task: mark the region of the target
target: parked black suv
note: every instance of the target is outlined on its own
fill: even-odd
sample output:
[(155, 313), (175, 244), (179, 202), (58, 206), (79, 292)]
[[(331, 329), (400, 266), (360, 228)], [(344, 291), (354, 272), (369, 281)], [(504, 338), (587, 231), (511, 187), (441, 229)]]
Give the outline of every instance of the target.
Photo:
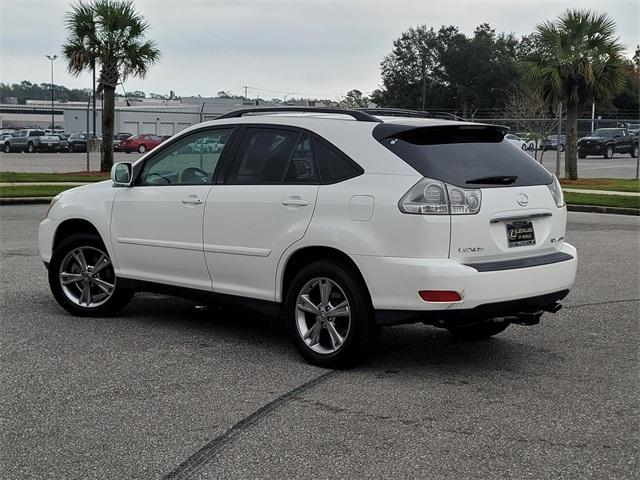
[(607, 159), (612, 158), (615, 153), (630, 153), (633, 158), (637, 157), (638, 153), (638, 136), (631, 135), (628, 130), (624, 128), (601, 128), (593, 131), (591, 135), (586, 137), (581, 138), (578, 142), (578, 157), (583, 159), (590, 155), (602, 155)]

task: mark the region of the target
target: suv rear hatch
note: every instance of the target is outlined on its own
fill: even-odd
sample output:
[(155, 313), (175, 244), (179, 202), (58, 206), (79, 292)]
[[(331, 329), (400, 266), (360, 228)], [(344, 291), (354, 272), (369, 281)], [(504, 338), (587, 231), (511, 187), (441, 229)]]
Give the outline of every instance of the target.
[[(399, 205), (403, 211), (403, 201), (409, 201), (406, 213), (437, 214), (450, 214), (451, 226), (449, 257), (458, 261), (469, 264), (517, 259), (553, 253), (559, 249), (565, 235), (566, 215), (558, 182), (549, 172), (518, 147), (504, 140), (507, 127), (478, 124), (453, 123), (445, 125), (416, 127), (408, 125), (381, 124), (374, 129), (374, 137), (426, 178), (404, 196)], [(419, 207), (420, 195), (424, 195), (424, 202), (437, 202), (439, 194), (442, 206)]]

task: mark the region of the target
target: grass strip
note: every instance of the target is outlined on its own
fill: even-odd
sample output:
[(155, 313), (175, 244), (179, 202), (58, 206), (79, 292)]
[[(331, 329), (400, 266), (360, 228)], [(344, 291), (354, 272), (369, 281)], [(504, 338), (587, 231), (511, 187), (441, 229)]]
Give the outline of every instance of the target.
[(27, 173), (5, 172), (0, 172), (0, 182), (93, 182), (105, 180), (109, 178), (109, 175), (101, 172), (82, 172), (60, 173)]
[(12, 186), (0, 187), (0, 198), (47, 197), (52, 197), (65, 190), (72, 188), (77, 185), (72, 184), (68, 186), (64, 185), (38, 185), (16, 186)]
[(626, 192), (640, 192), (640, 181), (632, 179), (591, 178), (590, 178), (588, 179), (567, 180), (561, 179), (560, 182), (563, 187), (582, 189), (604, 190)]
[(578, 205), (587, 205), (611, 207), (632, 208), (640, 209), (640, 197), (631, 197), (615, 195), (597, 194), (588, 194), (568, 192), (564, 192), (564, 197), (567, 204)]

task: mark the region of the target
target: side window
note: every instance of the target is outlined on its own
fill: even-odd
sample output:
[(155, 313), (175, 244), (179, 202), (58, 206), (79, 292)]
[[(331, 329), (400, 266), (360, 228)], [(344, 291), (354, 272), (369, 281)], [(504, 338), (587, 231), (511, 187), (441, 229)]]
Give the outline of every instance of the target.
[(361, 169), (339, 152), (321, 140), (316, 139), (314, 142), (316, 156), (318, 163), (321, 178), (323, 183), (335, 183), (355, 177), (361, 173)]
[(319, 177), (313, 157), (313, 152), (311, 144), (311, 137), (307, 134), (303, 134), (300, 138), (295, 150), (285, 178), (285, 183), (318, 183)]
[(176, 142), (152, 157), (144, 165), (138, 183), (140, 185), (200, 185), (210, 183), (221, 154), (233, 130), (233, 128), (205, 131), (190, 135)]
[(300, 134), (294, 131), (263, 128), (248, 128), (243, 137), (232, 164), (226, 183), (231, 184), (278, 184), (283, 182), (286, 171), (298, 143)]

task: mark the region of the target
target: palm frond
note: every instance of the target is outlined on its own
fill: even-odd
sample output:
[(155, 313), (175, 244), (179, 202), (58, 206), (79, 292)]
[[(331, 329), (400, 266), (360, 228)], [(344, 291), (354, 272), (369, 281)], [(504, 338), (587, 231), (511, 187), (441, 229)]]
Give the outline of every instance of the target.
[(63, 53), (67, 61), (69, 71), (76, 76), (84, 70), (91, 69), (96, 63), (100, 69), (99, 80), (99, 88), (106, 86), (115, 86), (120, 79), (129, 76), (146, 76), (151, 65), (159, 59), (160, 53), (155, 42), (145, 39), (145, 35), (149, 28), (149, 24), (136, 10), (132, 0), (93, 0), (87, 3), (80, 0), (71, 6), (71, 10), (65, 17), (65, 23), (68, 34), (67, 42), (63, 46)]

